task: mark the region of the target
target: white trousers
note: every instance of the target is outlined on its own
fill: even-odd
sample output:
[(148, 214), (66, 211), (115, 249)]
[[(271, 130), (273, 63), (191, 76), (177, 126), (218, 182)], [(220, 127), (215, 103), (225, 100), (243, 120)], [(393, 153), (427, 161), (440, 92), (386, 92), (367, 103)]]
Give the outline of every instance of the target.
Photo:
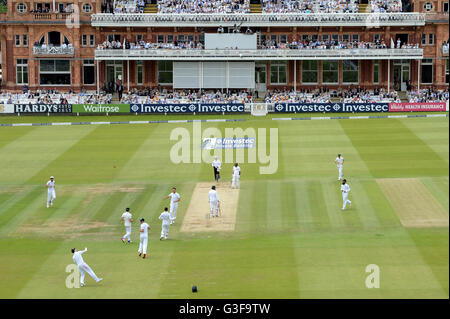
[(343, 166), (338, 166), (339, 178), (340, 181), (343, 177)]
[(343, 209), (345, 209), (347, 204), (347, 203), (351, 205), (351, 201), (349, 200), (348, 199), (348, 193), (342, 193), (343, 199)]
[(173, 222), (175, 220), (177, 215), (178, 203), (175, 203), (170, 205), (170, 217)]
[(83, 284), (84, 284), (85, 272), (87, 272), (97, 283), (99, 279), (91, 268), (86, 263), (82, 263), (84, 264), (78, 266), (80, 273), (80, 283)]
[(140, 243), (138, 252), (141, 253), (146, 254), (147, 252), (148, 237), (144, 237), (142, 235), (140, 238)]
[(56, 199), (56, 194), (54, 189), (52, 190), (48, 190), (47, 202), (47, 206), (48, 208), (49, 204), (51, 204), (54, 202), (52, 201)]
[(166, 239), (168, 238), (169, 228), (170, 225), (168, 224), (162, 224), (161, 237), (164, 237)]
[(131, 226), (125, 226), (126, 234), (121, 238), (131, 240)]
[(233, 175), (232, 178), (232, 188), (239, 188), (239, 185), (240, 175)]
[(218, 216), (218, 201), (210, 201), (210, 212), (211, 216)]

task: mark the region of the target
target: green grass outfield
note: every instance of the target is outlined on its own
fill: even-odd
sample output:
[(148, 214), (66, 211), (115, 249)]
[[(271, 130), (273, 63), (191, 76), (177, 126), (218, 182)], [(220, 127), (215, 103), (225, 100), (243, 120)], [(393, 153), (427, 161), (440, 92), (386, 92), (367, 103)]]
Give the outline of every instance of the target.
[[(259, 175), (258, 164), (242, 164), (241, 186), (235, 232), (217, 233), (180, 233), (180, 227), (196, 182), (211, 180), (211, 164), (173, 164), (168, 156), (175, 141), (169, 141), (171, 131), (178, 126), (192, 130), (192, 124), (102, 125), (0, 127), (0, 298), (449, 298), (449, 227), (402, 227), (399, 216), (377, 182), (381, 178), (415, 178), (449, 215), (449, 118), (422, 118), (301, 121), (275, 121), (242, 115), (228, 118), (247, 118), (242, 122), (224, 122), (202, 123), (202, 128), (217, 127), (223, 132), (228, 127), (275, 128), (279, 129), (278, 172), (272, 175)], [(125, 231), (118, 218), (128, 205), (136, 219), (144, 216), (152, 227), (149, 243), (149, 260), (137, 258), (138, 236), (136, 223), (133, 228), (133, 244), (125, 245), (119, 240)], [(83, 258), (104, 281), (97, 285), (88, 275), (85, 288), (66, 288), (66, 266), (72, 263), (71, 247), (89, 248)], [(162, 200), (175, 184), (182, 197), (176, 226), (170, 227), (169, 241), (159, 242), (160, 222), (156, 219), (168, 202)], [(2, 123), (60, 121), (156, 120), (160, 118), (145, 116), (23, 117), (0, 117)], [(338, 152), (345, 156), (344, 174), (352, 188), (353, 207), (343, 213), (336, 167), (333, 162)], [(366, 289), (366, 267), (371, 263), (380, 267), (380, 288)], [(54, 175), (57, 185), (55, 207), (45, 208), (46, 192), (45, 185), (50, 175)], [(230, 178), (232, 164), (225, 164), (221, 177)], [(193, 283), (199, 287), (198, 295), (190, 293)], [(198, 118), (223, 118), (216, 116)]]

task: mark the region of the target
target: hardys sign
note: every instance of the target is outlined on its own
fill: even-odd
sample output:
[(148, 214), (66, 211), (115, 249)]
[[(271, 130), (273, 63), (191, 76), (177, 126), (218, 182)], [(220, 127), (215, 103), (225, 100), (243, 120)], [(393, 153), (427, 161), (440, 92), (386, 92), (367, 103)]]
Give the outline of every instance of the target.
[(72, 105), (70, 104), (15, 104), (15, 113), (72, 113)]
[(192, 103), (190, 104), (131, 104), (130, 108), (132, 113), (159, 113), (157, 114), (166, 113), (178, 114), (189, 113), (243, 113), (245, 110), (245, 104), (206, 104)]
[(274, 111), (280, 113), (348, 113), (381, 112), (389, 112), (389, 103), (321, 103), (279, 103), (274, 105)]
[(130, 111), (130, 105), (128, 104), (74, 104), (72, 108), (73, 113), (129, 113)]

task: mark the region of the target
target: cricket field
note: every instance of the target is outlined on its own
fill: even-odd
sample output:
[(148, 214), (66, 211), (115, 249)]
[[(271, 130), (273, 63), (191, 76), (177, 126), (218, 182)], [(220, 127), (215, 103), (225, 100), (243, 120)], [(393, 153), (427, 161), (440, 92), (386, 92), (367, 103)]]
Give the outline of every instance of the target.
[[(0, 127), (0, 298), (301, 298), (449, 298), (449, 117), (432, 118), (360, 119), (289, 121), (274, 121), (271, 117), (259, 118), (243, 115), (226, 117), (219, 115), (193, 118), (242, 118), (243, 122), (201, 122), (201, 130), (215, 127), (225, 136), (225, 129), (267, 128), (267, 154), (277, 155), (276, 171), (272, 174), (260, 174), (260, 168), (269, 164), (241, 162), (241, 187), (229, 227), (202, 230), (201, 225), (215, 222), (205, 220), (192, 229), (186, 226), (188, 208), (203, 200), (194, 194), (199, 185), (214, 185), (211, 163), (195, 163), (193, 157), (202, 141), (194, 139), (193, 123)], [(71, 247), (89, 248), (83, 258), (103, 281), (97, 284), (87, 275), (85, 288), (70, 288), (67, 267), (73, 263)], [(174, 185), (181, 197), (176, 225), (171, 226), (168, 241), (159, 241), (161, 224), (158, 217), (169, 201), (163, 199), (171, 190)], [(174, 129), (189, 131), (188, 163), (174, 163), (171, 152), (178, 141), (170, 138)], [(338, 172), (334, 160), (339, 152), (345, 157), (344, 176), (351, 187), (350, 198), (352, 206), (343, 212)], [(142, 216), (151, 225), (148, 259), (138, 258), (138, 220)], [(74, 117), (0, 117), (0, 123), (74, 121)], [(130, 207), (134, 218), (131, 244), (123, 244), (120, 239), (125, 232), (120, 217), (126, 207)], [(84, 117), (76, 121), (151, 120), (159, 116)], [(45, 185), (51, 174), (56, 178), (56, 199), (53, 207), (46, 208), (47, 191)], [(233, 163), (223, 163), (222, 183), (218, 185), (218, 193), (229, 186)], [(369, 288), (366, 284), (374, 266), (378, 270), (379, 287)], [(278, 149), (270, 146), (269, 128), (277, 128)], [(232, 205), (225, 201), (221, 218), (225, 218)], [(198, 285), (198, 294), (192, 294), (191, 286)], [(257, 147), (263, 145), (263, 139), (257, 136)]]

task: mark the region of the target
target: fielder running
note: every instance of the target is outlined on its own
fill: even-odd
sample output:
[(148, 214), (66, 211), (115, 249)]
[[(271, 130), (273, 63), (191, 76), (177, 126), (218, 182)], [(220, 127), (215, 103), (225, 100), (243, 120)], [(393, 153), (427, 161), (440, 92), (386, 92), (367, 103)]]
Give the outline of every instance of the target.
[(215, 186), (212, 186), (211, 190), (209, 192), (208, 197), (209, 195), (210, 211), (210, 216), (213, 217), (218, 217), (218, 215), (219, 207), (220, 203), (217, 191)]
[(342, 210), (345, 210), (347, 202), (351, 207), (352, 202), (349, 199), (348, 201), (348, 197), (350, 190), (350, 186), (346, 183), (346, 179), (343, 179), (341, 187), (341, 189), (343, 200), (343, 205)]
[(238, 189), (239, 188), (240, 172), (241, 170), (237, 163), (236, 162), (233, 168), (232, 182), (232, 186), (233, 190), (234, 188)]
[(171, 193), (163, 198), (168, 200), (169, 196), (171, 198), (170, 205), (170, 218), (171, 216), (170, 224), (174, 224), (177, 214), (178, 204), (181, 200), (181, 199), (180, 195), (176, 192), (176, 188), (174, 186), (172, 189), (172, 193)]
[(214, 171), (214, 178), (216, 182), (219, 182), (220, 178), (221, 161), (219, 160), (217, 156), (213, 157), (215, 158), (212, 164)]
[(123, 243), (125, 243), (125, 239), (127, 239), (128, 243), (131, 243), (131, 224), (133, 221), (132, 215), (130, 212), (130, 208), (126, 208), (126, 212), (123, 213), (121, 217), (121, 220), (124, 221), (124, 225), (125, 227), (126, 233), (121, 239)]
[(335, 163), (337, 166), (339, 174), (338, 180), (341, 180), (343, 178), (343, 174), (342, 169), (343, 171), (344, 158), (340, 155), (342, 154), (338, 154), (337, 158), (335, 159)]
[(98, 278), (94, 272), (87, 263), (85, 263), (82, 257), (82, 254), (86, 252), (88, 248), (84, 248), (86, 249), (82, 251), (77, 251), (76, 248), (72, 248), (71, 250), (73, 254), (73, 260), (77, 265), (81, 275), (80, 278), (80, 282), (81, 286), (85, 286), (84, 280), (85, 276), (85, 272), (87, 272), (96, 282), (100, 282), (103, 278)]
[(159, 217), (160, 220), (162, 220), (162, 229), (160, 239), (161, 240), (164, 238), (166, 241), (168, 238), (169, 229), (171, 222), (171, 218), (167, 207), (166, 207)]
[(56, 198), (55, 187), (55, 183), (54, 178), (55, 177), (51, 176), (49, 181), (46, 183), (47, 191), (48, 189), (47, 204), (47, 208), (50, 208), (48, 207), (53, 206), (53, 202)]
[(147, 253), (148, 235), (148, 231), (150, 228), (150, 226), (146, 223), (145, 222), (144, 218), (141, 218), (140, 221), (141, 225), (140, 226), (140, 243), (138, 251), (139, 255), (137, 256), (142, 256), (145, 260)]

